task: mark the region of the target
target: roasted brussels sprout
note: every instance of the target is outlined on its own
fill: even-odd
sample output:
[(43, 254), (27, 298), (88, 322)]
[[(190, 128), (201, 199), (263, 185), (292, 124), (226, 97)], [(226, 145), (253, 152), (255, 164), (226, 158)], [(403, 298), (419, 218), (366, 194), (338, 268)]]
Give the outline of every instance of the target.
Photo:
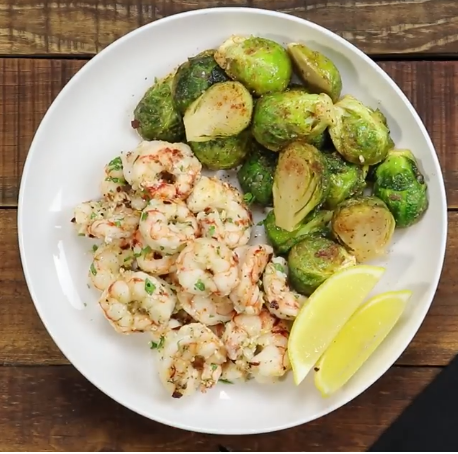
[(251, 95), (245, 87), (240, 82), (228, 81), (214, 84), (189, 106), (183, 118), (187, 142), (200, 142), (237, 135), (249, 126), (251, 120), (253, 108), (253, 100)]
[(314, 93), (327, 93), (335, 103), (339, 99), (342, 88), (342, 82), (340, 73), (338, 69), (331, 60), (321, 53), (313, 50), (302, 44), (294, 43), (290, 43), (287, 47), (289, 54), (292, 58), (293, 64), (308, 89)]
[(277, 253), (282, 254), (286, 254), (291, 248), (305, 237), (309, 235), (319, 235), (323, 236), (332, 217), (332, 211), (326, 210), (317, 210), (313, 211), (302, 221), (297, 229), (291, 232), (282, 229), (276, 225), (275, 215), (273, 210), (269, 212), (264, 221), (264, 226), (267, 237)]
[(250, 153), (245, 161), (237, 173), (238, 180), (244, 193), (248, 193), (252, 194), (254, 201), (264, 206), (272, 206), (273, 200), (272, 189), (275, 169), (278, 161), (278, 154), (265, 149), (260, 145), (253, 141)]
[(389, 150), (394, 147), (394, 143), (391, 138), (386, 119), (380, 110), (374, 110), (364, 105), (358, 100), (350, 95), (346, 95), (334, 105), (335, 111), (335, 120), (334, 124), (330, 126), (329, 130), (332, 141), (336, 149), (347, 161), (361, 165), (373, 165), (378, 163), (385, 159)]
[(388, 246), (392, 239), (395, 227), (395, 219), (384, 202), (378, 198), (373, 196), (362, 196), (349, 199), (343, 202), (335, 209), (331, 223), (332, 231), (336, 239), (350, 251), (356, 258), (358, 262), (363, 262), (384, 255)]
[(178, 142), (182, 140), (184, 135), (184, 128), (181, 116), (174, 106), (172, 95), (172, 85), (174, 74), (171, 74), (160, 80), (156, 79), (154, 85), (148, 89), (134, 110), (134, 120), (131, 122), (133, 127), (144, 140), (161, 140), (171, 142)]
[(273, 191), (274, 209), (277, 226), (290, 232), (294, 231), (305, 217), (314, 209), (320, 206), (327, 197), (328, 189), (328, 174), (325, 159), (320, 151), (311, 145), (303, 142), (293, 142), (284, 149), (280, 155), (274, 176)]
[(265, 38), (250, 36), (252, 37), (232, 36), (224, 42), (215, 53), (214, 57), (217, 62), (233, 80), (236, 80), (242, 83), (253, 93), (258, 96), (274, 92), (279, 92), (286, 89), (290, 81), (292, 73), (292, 63), (285, 48), (273, 41)]
[(254, 111), (252, 129), (254, 138), (263, 146), (273, 151), (279, 151), (294, 140), (303, 140), (310, 142), (317, 139), (334, 120), (334, 108), (331, 100), (327, 94), (309, 94), (306, 90), (292, 89), (284, 92), (267, 95), (257, 100)]
[(293, 246), (288, 255), (289, 280), (296, 291), (305, 295), (309, 295), (326, 280), (338, 271), (356, 264), (356, 259), (341, 246), (332, 240), (318, 236), (309, 235)]
[(348, 162), (343, 159), (340, 154), (336, 152), (323, 154), (327, 162), (327, 166), (329, 173), (329, 190), (328, 195), (324, 204), (325, 208), (333, 209), (343, 201), (356, 195), (360, 195), (366, 186), (365, 173), (362, 167)]
[(250, 149), (251, 135), (247, 129), (236, 136), (216, 139), (204, 142), (190, 142), (188, 143), (195, 155), (204, 166), (211, 170), (218, 170), (231, 169), (237, 167), (242, 163)]
[(417, 165), (416, 159), (410, 150), (401, 149), (390, 151), (387, 158), (377, 166), (375, 172), (374, 195), (383, 200), (390, 210), (394, 217), (397, 227), (407, 227), (416, 223), (428, 207), (427, 186), (423, 175), (420, 171)]
[(179, 67), (173, 80), (172, 91), (174, 103), (177, 110), (183, 115), (190, 104), (194, 101), (211, 86), (216, 83), (229, 80), (228, 76), (216, 62), (214, 58), (214, 50), (207, 50), (195, 56), (190, 58)]

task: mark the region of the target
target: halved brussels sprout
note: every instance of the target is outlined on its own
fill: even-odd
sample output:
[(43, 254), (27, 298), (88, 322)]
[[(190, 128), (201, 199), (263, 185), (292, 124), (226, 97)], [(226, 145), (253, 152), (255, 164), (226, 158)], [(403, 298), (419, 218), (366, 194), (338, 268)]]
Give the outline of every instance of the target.
[(293, 246), (288, 255), (289, 281), (296, 291), (305, 295), (311, 295), (321, 284), (338, 271), (356, 264), (356, 259), (351, 255), (341, 246), (335, 242), (323, 237), (309, 235)]
[(428, 208), (427, 185), (423, 175), (417, 165), (416, 159), (410, 150), (400, 149), (390, 151), (387, 158), (377, 166), (375, 172), (374, 195), (383, 200), (390, 210), (395, 219), (397, 227), (407, 227), (416, 223)]
[(332, 217), (332, 211), (324, 210), (316, 210), (311, 212), (300, 224), (296, 230), (289, 232), (277, 226), (274, 212), (273, 210), (269, 212), (264, 221), (264, 226), (267, 237), (277, 253), (282, 254), (286, 254), (291, 248), (305, 237), (309, 235), (317, 235), (324, 236), (327, 232), (327, 227)]
[(333, 102), (327, 94), (311, 94), (304, 90), (296, 89), (291, 89), (284, 92), (267, 95), (257, 100), (254, 111), (252, 129), (253, 136), (264, 147), (273, 151), (279, 151), (294, 140), (304, 140), (308, 142), (316, 140), (335, 120)]
[(237, 135), (229, 137), (216, 139), (204, 142), (190, 142), (188, 143), (195, 155), (204, 166), (211, 170), (225, 170), (235, 168), (241, 164), (250, 150), (251, 134), (246, 130)]
[(216, 83), (227, 81), (229, 78), (223, 70), (216, 62), (214, 58), (215, 50), (210, 49), (190, 58), (179, 67), (176, 73), (173, 81), (172, 90), (173, 98), (176, 109), (183, 115), (190, 104), (205, 92), (208, 88)]
[(273, 194), (275, 216), (277, 226), (290, 232), (294, 231), (305, 217), (314, 209), (322, 204), (327, 197), (328, 185), (328, 173), (325, 160), (321, 152), (311, 145), (303, 142), (293, 142), (284, 149), (280, 155), (274, 177)]
[(183, 119), (186, 133), (186, 138), (188, 142), (201, 142), (236, 135), (241, 132), (249, 126), (251, 120), (253, 108), (253, 101), (252, 97), (248, 91), (240, 82), (228, 81), (214, 84), (192, 103), (186, 111)]
[(272, 189), (275, 170), (278, 160), (278, 154), (265, 149), (255, 142), (253, 142), (251, 151), (247, 158), (237, 173), (238, 180), (244, 193), (250, 193), (254, 197), (254, 201), (264, 206), (272, 206), (273, 198)]
[(335, 209), (331, 223), (332, 231), (337, 240), (349, 250), (356, 258), (358, 262), (362, 262), (376, 258), (384, 255), (388, 246), (391, 242), (395, 227), (395, 219), (384, 202), (378, 198), (373, 196), (361, 196), (344, 201)]
[(314, 93), (327, 93), (335, 103), (339, 99), (342, 88), (342, 82), (340, 73), (338, 69), (331, 60), (321, 53), (313, 50), (302, 44), (295, 43), (291, 43), (286, 46), (293, 62), (293, 65), (297, 70), (306, 86)]
[(161, 140), (171, 142), (178, 142), (182, 140), (184, 136), (184, 128), (181, 116), (174, 106), (172, 94), (172, 86), (174, 74), (170, 74), (162, 79), (156, 79), (154, 85), (148, 89), (134, 110), (134, 120), (131, 122), (133, 127), (144, 140)]
[(259, 96), (269, 93), (282, 91), (286, 89), (291, 78), (292, 72), (292, 63), (285, 48), (276, 42), (265, 38), (255, 37), (232, 36), (224, 42), (215, 53), (214, 57), (217, 62), (226, 72), (231, 78), (244, 84), (250, 91)]
[(365, 174), (363, 167), (348, 162), (343, 159), (340, 154), (336, 152), (324, 153), (329, 173), (329, 192), (324, 204), (328, 209), (333, 209), (343, 201), (356, 195), (361, 195), (366, 185)]
[(374, 165), (384, 160), (387, 155), (388, 151), (394, 147), (394, 143), (391, 138), (390, 133), (385, 116), (378, 110), (374, 110), (364, 105), (358, 100), (350, 95), (346, 95), (334, 105), (335, 111), (335, 123), (329, 127), (329, 131), (332, 141), (336, 149), (347, 161), (361, 165)]

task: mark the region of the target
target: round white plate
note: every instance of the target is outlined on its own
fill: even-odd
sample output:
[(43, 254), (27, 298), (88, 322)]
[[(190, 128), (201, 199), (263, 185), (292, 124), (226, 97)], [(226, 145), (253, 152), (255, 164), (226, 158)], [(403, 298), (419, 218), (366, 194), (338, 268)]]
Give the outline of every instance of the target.
[[(382, 70), (360, 51), (334, 34), (316, 25), (289, 15), (255, 9), (233, 8), (217, 8), (176, 15), (145, 26), (116, 41), (93, 59), (72, 79), (55, 100), (41, 124), (29, 152), (21, 183), (18, 220), (21, 257), (26, 280), (38, 312), (51, 336), (65, 355), (82, 374), (101, 390), (123, 405), (149, 418), (176, 427), (209, 433), (236, 434), (268, 432), (301, 424), (319, 417), (345, 404), (365, 390), (393, 364), (415, 335), (429, 308), (437, 286), (443, 263), (447, 231), (446, 201), (442, 175), (434, 148), (420, 119), (402, 92)], [(331, 398), (322, 399), (313, 386), (312, 375), (299, 387), (294, 386), (291, 377), (281, 384), (267, 386), (254, 383), (235, 385), (219, 385), (205, 395), (199, 393), (188, 398), (172, 399), (164, 391), (155, 373), (153, 357), (144, 335), (120, 336), (107, 323), (96, 304), (97, 294), (87, 286), (91, 241), (77, 236), (70, 222), (75, 204), (85, 200), (99, 197), (99, 184), (104, 164), (121, 151), (135, 147), (139, 140), (131, 125), (133, 108), (156, 77), (165, 75), (188, 57), (208, 48), (215, 47), (231, 34), (255, 34), (282, 42), (301, 41), (323, 52), (334, 61), (342, 73), (344, 93), (351, 93), (370, 106), (380, 107), (386, 115), (397, 147), (411, 148), (418, 158), (429, 187), (430, 207), (421, 221), (407, 230), (396, 232), (388, 260), (378, 262), (388, 269), (375, 291), (412, 289), (413, 296), (403, 318), (384, 343), (345, 388)]]

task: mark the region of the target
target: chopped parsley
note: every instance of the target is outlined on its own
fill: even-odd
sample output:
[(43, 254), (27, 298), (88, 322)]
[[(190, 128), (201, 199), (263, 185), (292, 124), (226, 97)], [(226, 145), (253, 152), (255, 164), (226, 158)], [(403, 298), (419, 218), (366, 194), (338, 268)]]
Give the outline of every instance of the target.
[(118, 158), (115, 158), (109, 162), (108, 166), (110, 169), (111, 170), (122, 170), (123, 168), (123, 166), (122, 161), (120, 157), (116, 157)]
[(98, 246), (94, 244), (92, 247), (93, 252), (96, 252), (98, 248)]
[(105, 181), (112, 182), (118, 184), (125, 185), (128, 183), (123, 178), (111, 177), (107, 177), (105, 180)]
[(152, 295), (156, 289), (156, 286), (154, 285), (152, 281), (147, 278), (146, 277), (145, 284), (145, 291), (150, 295)]
[(97, 275), (97, 271), (93, 263), (92, 263), (90, 267), (90, 270), (93, 276), (96, 276)]
[(244, 202), (249, 205), (254, 202), (255, 198), (255, 197), (251, 192), (250, 194), (249, 192), (244, 194), (243, 199)]
[(121, 220), (117, 220), (113, 223), (119, 228), (121, 228)]
[(91, 220), (97, 217), (97, 213), (93, 212), (92, 212), (90, 216), (90, 218)]
[(217, 368), (218, 367), (217, 364), (211, 364), (212, 369), (214, 372)]
[(229, 381), (230, 380), (220, 378), (218, 381), (219, 382), (226, 384), (233, 384), (233, 382)]
[(259, 221), (256, 225), (258, 226), (262, 226), (263, 225), (265, 220), (263, 220)]
[(141, 216), (141, 221), (145, 221), (146, 220), (148, 216), (148, 212), (144, 211)]
[(280, 272), (285, 273), (285, 267), (278, 263), (274, 263), (273, 265), (276, 270)]
[(129, 261), (132, 260), (133, 257), (131, 256), (129, 256), (124, 259), (124, 263)]
[(205, 291), (205, 287), (206, 288), (204, 283), (199, 279), (195, 284), (194, 288), (197, 290), (201, 291)]
[(133, 256), (137, 258), (140, 257), (143, 255), (143, 257), (147, 257), (145, 256), (153, 251), (152, 250), (150, 246), (146, 246), (139, 252), (135, 252)]
[(213, 225), (209, 228), (208, 232), (210, 236), (213, 236), (215, 234), (216, 230), (215, 226)]
[(161, 349), (163, 346), (165, 341), (165, 337), (163, 336), (161, 336), (159, 342), (157, 343), (153, 341), (150, 342), (150, 349)]

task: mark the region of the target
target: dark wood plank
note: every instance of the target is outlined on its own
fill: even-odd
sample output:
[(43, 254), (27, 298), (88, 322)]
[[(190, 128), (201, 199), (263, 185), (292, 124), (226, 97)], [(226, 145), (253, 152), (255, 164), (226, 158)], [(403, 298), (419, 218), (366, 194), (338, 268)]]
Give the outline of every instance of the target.
[(379, 54), (416, 53), (421, 54), (454, 53), (458, 51), (458, 36), (456, 29), (458, 18), (458, 4), (450, 0), (391, 0), (377, 1), (357, 0), (349, 2), (345, 0), (326, 1), (320, 0), (239, 0), (87, 0), (82, 1), (64, 0), (4, 0), (0, 9), (0, 54), (52, 54), (91, 55), (98, 52), (116, 39), (141, 25), (176, 13), (208, 7), (233, 6), (248, 6), (281, 11), (315, 22), (339, 34), (368, 53)]
[[(70, 78), (85, 64), (84, 60), (0, 59), (0, 206), (16, 206), (21, 173), (26, 156), (37, 127), (50, 104)], [(381, 67), (394, 79), (412, 102), (425, 123), (434, 143), (441, 162), (447, 189), (449, 207), (458, 207), (458, 113), (456, 109), (455, 100), (458, 95), (458, 61), (418, 62), (405, 62), (380, 62)]]
[[(21, 268), (17, 245), (16, 218), (16, 209), (0, 210), (0, 237), (2, 241), (0, 252), (2, 259), (0, 263), (0, 287), (2, 291), (0, 297), (0, 320), (2, 320), (2, 333), (0, 337), (0, 364), (15, 365), (69, 364), (62, 355), (43, 327), (28, 293)], [(409, 347), (398, 361), (397, 365), (413, 365), (444, 366), (451, 360), (458, 350), (458, 306), (456, 302), (457, 286), (455, 272), (458, 266), (458, 212), (449, 212), (449, 234), (447, 255), (441, 281), (434, 302), (422, 326)]]
[(280, 452), (287, 451), (365, 451), (381, 433), (422, 389), (434, 378), (440, 369), (422, 368), (393, 368), (372, 387), (348, 405), (325, 417), (306, 425), (276, 433), (251, 436), (217, 436), (192, 433), (164, 426), (141, 417), (112, 401), (89, 383), (71, 366), (64, 367), (18, 368), (0, 368), (0, 402), (2, 410), (0, 414), (0, 451), (150, 451), (181, 451), (204, 452), (218, 451), (219, 444), (237, 451)]
[(27, 153), (38, 126), (44, 115), (52, 102), (69, 79), (84, 65), (86, 61), (72, 60), (13, 59), (0, 59), (0, 206), (17, 206), (17, 201), (20, 178)]

